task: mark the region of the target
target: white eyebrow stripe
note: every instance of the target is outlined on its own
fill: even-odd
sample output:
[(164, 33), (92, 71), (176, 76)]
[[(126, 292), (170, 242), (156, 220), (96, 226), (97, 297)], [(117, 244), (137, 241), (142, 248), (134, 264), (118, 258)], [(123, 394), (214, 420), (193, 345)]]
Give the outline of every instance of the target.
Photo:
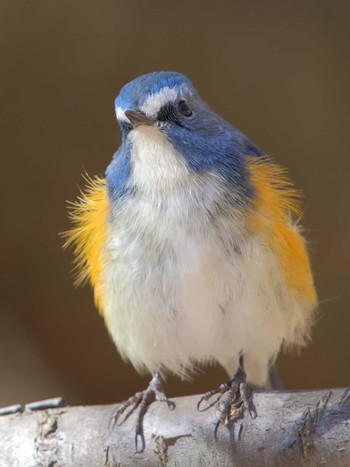
[(145, 113), (146, 115), (151, 116), (155, 115), (166, 103), (175, 101), (177, 97), (178, 93), (173, 89), (168, 87), (165, 87), (159, 92), (151, 95), (146, 99), (144, 103), (141, 107), (141, 111)]
[[(169, 102), (174, 102), (178, 95), (178, 91), (175, 91), (175, 89), (167, 87), (165, 87), (157, 93), (153, 94), (148, 97), (140, 108), (140, 112), (141, 111), (148, 116), (154, 116), (163, 106)], [(129, 123), (130, 121), (125, 114), (125, 110), (118, 106), (115, 109), (116, 116), (119, 121), (123, 121)]]
[(115, 110), (116, 116), (119, 121), (125, 121), (123, 122), (131, 123), (129, 119), (126, 116), (124, 112), (121, 107), (116, 107)]

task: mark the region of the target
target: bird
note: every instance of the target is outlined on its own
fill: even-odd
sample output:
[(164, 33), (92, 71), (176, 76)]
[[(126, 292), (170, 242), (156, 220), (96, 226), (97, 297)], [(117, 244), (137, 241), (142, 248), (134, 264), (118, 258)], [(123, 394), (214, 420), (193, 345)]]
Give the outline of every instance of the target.
[(138, 410), (135, 434), (136, 450), (144, 451), (143, 419), (149, 405), (156, 399), (166, 401), (171, 409), (175, 406), (164, 393), (162, 381), (169, 372), (182, 378), (193, 377), (201, 366), (213, 362), (221, 365), (232, 379), (202, 396), (197, 407), (215, 394), (228, 395), (215, 428), (228, 421), (233, 408), (240, 407), (256, 417), (252, 386), (267, 387), (270, 370), (280, 350), (302, 346), (308, 343), (317, 305), (317, 299), (305, 236), (300, 224), (301, 212), (300, 193), (289, 179), (286, 171), (238, 129), (212, 110), (201, 98), (190, 80), (179, 72), (158, 71), (141, 75), (123, 86), (114, 103), (122, 141), (103, 177), (87, 178), (87, 186), (70, 210), (72, 225), (66, 236), (66, 243), (73, 247), (77, 272), (76, 283), (91, 282), (97, 307), (120, 354), (140, 372), (149, 372), (153, 376), (148, 387), (123, 403), (115, 413), (115, 421), (132, 403)]

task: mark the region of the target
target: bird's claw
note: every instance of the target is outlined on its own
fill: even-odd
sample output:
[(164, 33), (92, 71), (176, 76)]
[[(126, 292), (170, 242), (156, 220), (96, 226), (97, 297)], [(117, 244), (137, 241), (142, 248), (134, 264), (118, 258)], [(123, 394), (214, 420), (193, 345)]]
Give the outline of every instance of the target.
[(176, 406), (176, 404), (172, 401), (168, 399), (163, 400), (167, 403), (169, 410), (174, 410)]
[[(204, 394), (198, 402), (197, 405), (197, 410), (201, 412), (205, 411), (209, 409), (215, 405), (221, 398), (224, 393), (229, 389), (231, 382), (229, 382), (221, 385), (217, 388), (209, 391)], [(220, 394), (215, 400), (205, 407), (201, 409), (201, 406), (203, 402), (208, 402), (215, 394)]]
[[(117, 423), (119, 418), (125, 411), (128, 407), (132, 406), (130, 410), (125, 415), (120, 424), (124, 423), (135, 410), (138, 409), (135, 433), (135, 448), (137, 453), (142, 453), (145, 448), (145, 441), (143, 425), (144, 417), (150, 405), (156, 400), (166, 402), (170, 410), (175, 409), (175, 403), (167, 398), (162, 387), (160, 375), (156, 372), (150, 383), (146, 390), (137, 393), (122, 403), (116, 410), (112, 417), (112, 429)], [(138, 441), (139, 437), (141, 441), (141, 448), (138, 450)]]
[(134, 404), (132, 408), (126, 413), (123, 419), (120, 424), (124, 423), (129, 417), (136, 409), (139, 405), (142, 399), (143, 392), (137, 392), (132, 396), (121, 404), (115, 411), (115, 412), (112, 417), (112, 421), (111, 428), (112, 430), (117, 423), (120, 416), (124, 413), (127, 408), (133, 404)]
[[(145, 440), (143, 432), (141, 433), (135, 433), (135, 453), (142, 453), (145, 449)], [(141, 441), (141, 449), (138, 449), (138, 437), (140, 437)]]
[[(246, 375), (243, 368), (243, 365), (240, 365), (233, 379), (227, 383), (222, 384), (221, 386), (204, 394), (199, 401), (197, 405), (197, 410), (202, 411), (207, 410), (217, 403), (220, 414), (214, 429), (214, 436), (217, 440), (217, 433), (220, 425), (234, 423), (238, 420), (244, 417), (244, 412), (247, 411), (252, 419), (257, 418), (257, 412), (253, 400), (253, 392), (246, 382)], [(202, 402), (207, 401), (216, 394), (220, 395), (205, 408), (201, 409)]]

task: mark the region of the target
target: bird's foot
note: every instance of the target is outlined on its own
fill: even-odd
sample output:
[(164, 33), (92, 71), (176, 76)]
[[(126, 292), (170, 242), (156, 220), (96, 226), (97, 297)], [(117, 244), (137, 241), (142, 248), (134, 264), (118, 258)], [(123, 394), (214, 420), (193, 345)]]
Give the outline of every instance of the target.
[[(122, 403), (115, 411), (112, 418), (112, 428), (116, 425), (120, 416), (123, 414), (128, 407), (132, 406), (125, 415), (121, 423), (124, 423), (135, 410), (138, 409), (137, 414), (135, 434), (135, 446), (136, 452), (140, 453), (144, 451), (145, 447), (145, 442), (143, 424), (144, 418), (149, 406), (156, 400), (166, 402), (168, 406), (172, 411), (175, 407), (175, 403), (167, 398), (163, 390), (160, 374), (156, 373), (150, 382), (146, 390), (137, 393)], [(138, 450), (138, 441), (139, 437), (141, 442), (141, 448)]]
[[(240, 365), (232, 380), (223, 384), (217, 388), (207, 392), (202, 396), (197, 405), (197, 410), (204, 411), (218, 403), (218, 407), (220, 414), (215, 426), (214, 435), (217, 439), (217, 432), (220, 425), (234, 423), (244, 417), (245, 411), (248, 411), (252, 419), (257, 418), (257, 412), (253, 400), (253, 389), (247, 384), (245, 372), (242, 365)], [(204, 408), (200, 408), (203, 402), (207, 402), (215, 395), (219, 395), (216, 399)]]

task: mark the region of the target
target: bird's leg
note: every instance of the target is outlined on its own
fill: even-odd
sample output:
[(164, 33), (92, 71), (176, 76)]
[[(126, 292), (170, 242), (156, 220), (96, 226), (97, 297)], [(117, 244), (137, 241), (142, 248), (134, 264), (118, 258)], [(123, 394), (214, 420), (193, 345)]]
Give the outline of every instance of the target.
[[(150, 405), (156, 400), (166, 402), (168, 406), (172, 411), (175, 407), (175, 403), (169, 400), (165, 394), (162, 387), (161, 378), (159, 373), (155, 373), (146, 390), (136, 393), (124, 402), (117, 408), (112, 417), (112, 429), (117, 423), (119, 418), (125, 411), (128, 407), (132, 406), (130, 409), (125, 415), (121, 423), (124, 423), (135, 410), (138, 409), (137, 414), (135, 434), (135, 444), (136, 452), (143, 452), (145, 448), (145, 442), (143, 424), (144, 417)], [(138, 450), (138, 437), (141, 441), (141, 448)]]
[[(243, 417), (246, 409), (254, 420), (257, 416), (257, 412), (253, 400), (253, 391), (247, 384), (243, 363), (243, 356), (240, 354), (238, 368), (233, 378), (228, 382), (223, 384), (217, 388), (204, 394), (197, 404), (197, 410), (202, 411), (207, 410), (217, 402), (220, 414), (215, 427), (214, 434), (216, 439), (218, 427), (227, 422), (233, 422), (233, 423)], [(210, 398), (218, 393), (218, 397), (211, 403), (202, 410), (201, 406), (204, 401), (208, 402)]]

